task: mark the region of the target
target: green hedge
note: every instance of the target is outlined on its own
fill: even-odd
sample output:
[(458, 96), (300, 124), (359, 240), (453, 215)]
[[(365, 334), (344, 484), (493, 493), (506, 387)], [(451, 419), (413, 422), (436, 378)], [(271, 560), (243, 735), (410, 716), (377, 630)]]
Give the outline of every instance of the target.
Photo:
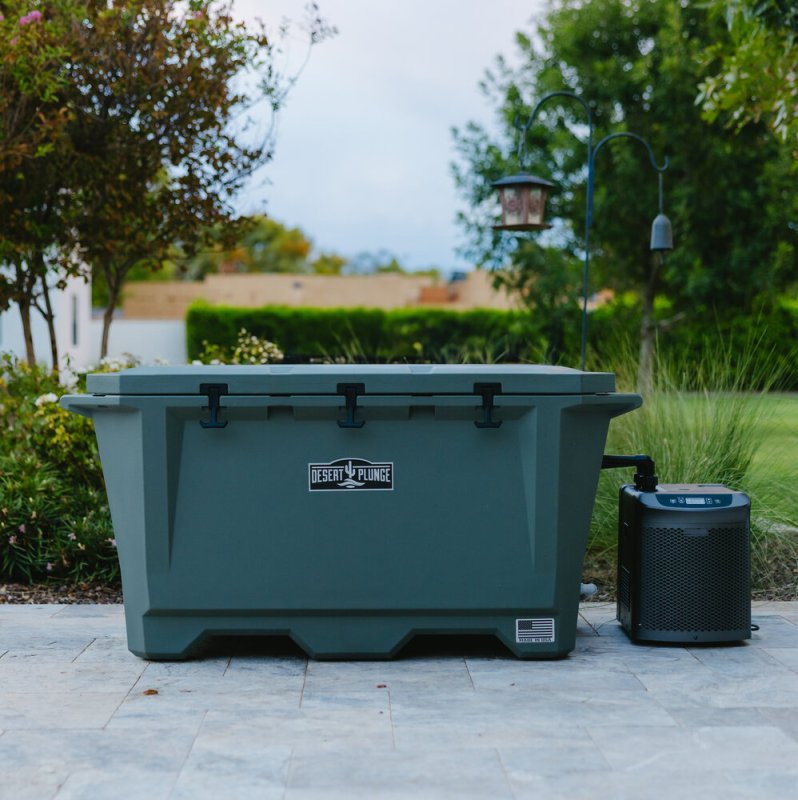
[(405, 309), (389, 311), (362, 308), (338, 309), (293, 308), (276, 306), (251, 309), (209, 305), (201, 300), (190, 307), (187, 316), (187, 348), (189, 360), (199, 358), (206, 342), (228, 349), (234, 348), (239, 330), (243, 328), (252, 334), (276, 343), (289, 360), (298, 360), (341, 357), (358, 361), (427, 360), (510, 360), (532, 359), (544, 343), (539, 328), (528, 313), (496, 311), (487, 309), (459, 312), (436, 309)]
[[(341, 358), (352, 361), (426, 360), (435, 362), (486, 361), (541, 361), (546, 350), (545, 325), (527, 311), (512, 312), (483, 309), (461, 312), (438, 309), (329, 309), (270, 307), (250, 309), (216, 306), (200, 301), (190, 307), (187, 317), (187, 347), (190, 361), (201, 354), (204, 341), (229, 349), (234, 348), (240, 328), (277, 344), (291, 361)], [(715, 351), (726, 358), (730, 369), (735, 369), (734, 353), (751, 354), (785, 377), (782, 388), (798, 391), (798, 304), (786, 300), (774, 308), (750, 316), (728, 315), (713, 310), (680, 319), (657, 338), (661, 358), (691, 364), (699, 353)], [(640, 308), (632, 299), (624, 298), (591, 313), (588, 325), (589, 361), (594, 368), (614, 369), (619, 353), (626, 352), (639, 340)], [(565, 317), (567, 353), (560, 359), (563, 364), (577, 366), (579, 359), (580, 315), (575, 307)], [(673, 315), (666, 302), (660, 303), (656, 314), (662, 321)]]

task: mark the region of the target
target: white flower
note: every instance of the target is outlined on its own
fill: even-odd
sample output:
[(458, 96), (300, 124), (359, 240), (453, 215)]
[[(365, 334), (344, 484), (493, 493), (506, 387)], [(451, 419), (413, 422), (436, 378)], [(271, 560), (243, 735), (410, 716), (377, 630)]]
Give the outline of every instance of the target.
[(36, 407), (40, 407), (48, 403), (54, 403), (58, 402), (58, 396), (54, 393), (50, 392), (42, 395), (38, 397), (35, 401)]

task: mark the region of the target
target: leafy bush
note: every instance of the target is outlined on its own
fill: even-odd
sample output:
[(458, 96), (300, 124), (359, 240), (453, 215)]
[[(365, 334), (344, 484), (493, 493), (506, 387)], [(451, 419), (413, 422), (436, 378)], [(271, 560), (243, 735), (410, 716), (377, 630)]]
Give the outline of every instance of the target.
[(61, 409), (57, 401), (66, 390), (53, 375), (39, 368), (32, 368), (6, 355), (0, 359), (0, 408), (2, 451), (0, 458), (0, 579), (31, 582), (50, 579), (115, 583), (119, 577), (115, 544), (93, 427), (89, 420)]
[(281, 362), (284, 358), (283, 352), (273, 343), (249, 333), (246, 329), (240, 329), (236, 345), (232, 351), (222, 346), (203, 341), (203, 349), (196, 360), (204, 364), (219, 364), (223, 363), (232, 364), (254, 365)]

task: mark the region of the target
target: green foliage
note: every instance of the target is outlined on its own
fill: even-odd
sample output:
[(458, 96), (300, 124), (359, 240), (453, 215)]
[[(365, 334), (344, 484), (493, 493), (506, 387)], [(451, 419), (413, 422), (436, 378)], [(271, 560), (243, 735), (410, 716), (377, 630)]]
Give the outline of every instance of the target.
[(232, 351), (219, 345), (203, 341), (203, 349), (196, 360), (204, 364), (240, 364), (251, 365), (275, 363), (283, 360), (284, 354), (275, 344), (251, 334), (243, 328), (239, 331), (236, 345)]
[[(175, 254), (176, 242), (183, 253), (196, 252), (212, 229), (232, 216), (232, 198), (256, 169), (272, 159), (275, 127), (262, 129), (256, 138), (251, 126), (240, 124), (257, 103), (258, 116), (279, 110), (296, 78), (281, 74), (276, 64), (280, 38), (267, 38), (264, 26), (234, 22), (229, 6), (208, 0), (130, 0), (100, 4), (86, 0), (56, 0), (19, 19), (12, 14), (0, 21), (0, 45), (6, 46), (0, 64), (0, 258), (14, 267), (12, 279), (0, 279), (0, 306), (15, 301), (25, 317), (36, 298), (37, 281), (56, 266), (78, 268), (72, 259), (82, 260), (102, 280), (107, 305), (100, 353), (105, 356), (112, 312), (131, 269), (157, 270)], [(333, 33), (311, 5), (310, 45)], [(28, 363), (36, 363), (29, 336)]]
[[(631, 131), (647, 138), (660, 162), (667, 154), (671, 164), (665, 175), (664, 209), (674, 224), (675, 247), (653, 289), (671, 298), (675, 312), (704, 313), (709, 309), (744, 311), (774, 297), (797, 279), (798, 263), (794, 232), (790, 228), (798, 210), (792, 154), (761, 126), (750, 125), (732, 140), (721, 126), (707, 126), (695, 101), (704, 49), (726, 36), (723, 23), (709, 16), (702, 3), (675, 3), (670, 0), (563, 0), (551, 6), (535, 36), (517, 34), (517, 68), (500, 59), (482, 83), (487, 99), (497, 114), (502, 133), (496, 137), (472, 122), (454, 134), (461, 161), (454, 174), (467, 206), (460, 218), (469, 238), (468, 253), (481, 263), (519, 268), (518, 253), (523, 238), (492, 231), (499, 207), (489, 182), (518, 170), (516, 117), (525, 122), (536, 102), (550, 91), (572, 90), (592, 106), (596, 140), (612, 132)], [(595, 202), (592, 233), (591, 286), (643, 293), (653, 272), (648, 236), (657, 208), (657, 178), (644, 148), (633, 141), (618, 140), (601, 149), (595, 163)], [(549, 201), (549, 216), (556, 226), (545, 241), (576, 254), (582, 246), (586, 198), (585, 111), (576, 101), (552, 99), (542, 108), (526, 137), (527, 170), (557, 183)]]
[(391, 311), (376, 309), (325, 309), (274, 307), (244, 309), (210, 305), (197, 301), (188, 310), (186, 330), (189, 360), (198, 358), (208, 343), (229, 351), (234, 347), (241, 328), (275, 344), (291, 359), (335, 359), (347, 353), (365, 361), (414, 360), (459, 360), (463, 353), (491, 353), (494, 360), (502, 355), (505, 360), (533, 359), (539, 352), (542, 341), (533, 320), (527, 313), (484, 310), (457, 312), (436, 309), (406, 309)]
[(745, 125), (765, 120), (773, 133), (798, 153), (798, 53), (795, 46), (798, 33), (798, 7), (784, 0), (709, 0), (708, 5), (712, 13), (725, 21), (729, 35), (708, 47), (705, 52), (705, 60), (711, 73), (699, 86), (698, 102), (702, 105), (705, 118), (712, 121), (722, 117), (728, 126), (738, 130)]
[(194, 280), (202, 279), (209, 273), (227, 272), (246, 273), (304, 273), (310, 271), (309, 255), (313, 244), (299, 228), (288, 228), (275, 220), (262, 216), (239, 219), (237, 232), (229, 230), (229, 226), (219, 225), (213, 229), (208, 247), (191, 258), (181, 267), (186, 278)]
[(0, 408), (2, 452), (0, 456), (0, 579), (31, 582), (50, 579), (115, 583), (119, 576), (115, 544), (93, 429), (90, 421), (61, 409), (57, 402), (64, 389), (52, 375), (4, 356), (0, 362)]
[[(190, 360), (198, 358), (208, 343), (231, 353), (242, 328), (270, 342), (274, 342), (290, 359), (347, 358), (361, 361), (414, 360), (453, 362), (478, 359), (480, 352), (489, 360), (546, 362), (547, 331), (542, 315), (481, 309), (467, 312), (455, 312), (439, 309), (406, 309), (387, 311), (376, 309), (325, 309), (274, 307), (247, 309), (213, 306), (199, 300), (190, 307), (187, 317), (187, 345)], [(759, 361), (783, 377), (782, 389), (798, 390), (798, 306), (786, 300), (766, 313), (730, 316), (708, 313), (683, 319), (657, 342), (661, 361), (683, 364), (688, 371), (694, 370), (699, 352), (715, 352), (719, 364), (730, 373), (738, 374), (742, 366), (735, 353), (756, 351)], [(640, 306), (633, 297), (627, 295), (590, 313), (588, 330), (589, 368), (606, 371), (618, 363), (617, 352), (625, 352), (640, 327)], [(566, 348), (558, 363), (575, 367), (579, 359), (580, 311), (572, 306), (564, 322)], [(762, 387), (762, 374), (755, 370), (744, 375), (746, 387)], [(656, 310), (660, 318), (673, 317), (672, 305), (662, 300)], [(635, 361), (630, 355), (621, 364), (621, 368)]]

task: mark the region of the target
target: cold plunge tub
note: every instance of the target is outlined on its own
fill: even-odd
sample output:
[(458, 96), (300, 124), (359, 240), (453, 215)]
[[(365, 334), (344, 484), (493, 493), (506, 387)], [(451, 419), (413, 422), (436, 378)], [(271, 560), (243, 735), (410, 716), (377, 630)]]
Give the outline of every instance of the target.
[(62, 397), (63, 407), (94, 419), (121, 565), (128, 644), (131, 652), (149, 659), (183, 659), (193, 654), (204, 638), (216, 634), (287, 634), (314, 658), (390, 658), (416, 633), (493, 634), (521, 659), (565, 656), (574, 647), (582, 562), (609, 419), (640, 406), (639, 395), (615, 393), (614, 375), (543, 366), (373, 366), (141, 367), (114, 374), (89, 375), (87, 394)]

